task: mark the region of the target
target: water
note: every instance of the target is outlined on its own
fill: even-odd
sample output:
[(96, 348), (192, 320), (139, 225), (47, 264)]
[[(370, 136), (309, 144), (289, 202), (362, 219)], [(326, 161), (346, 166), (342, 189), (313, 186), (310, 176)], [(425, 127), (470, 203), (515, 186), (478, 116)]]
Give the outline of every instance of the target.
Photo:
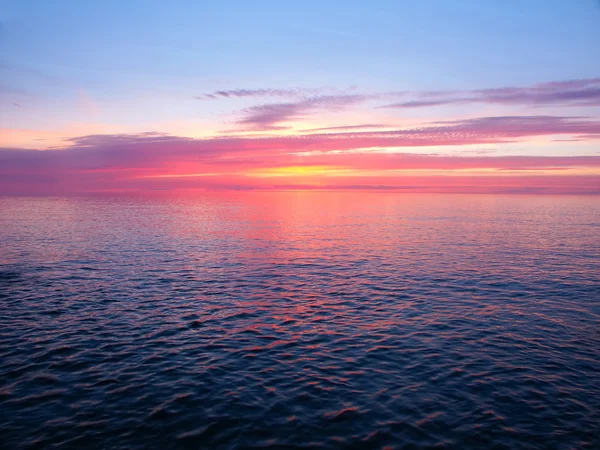
[(287, 192), (283, 193), (215, 193), (184, 196), (45, 198), (0, 198), (0, 448), (455, 448), (459, 449), (600, 448), (600, 197), (579, 197)]

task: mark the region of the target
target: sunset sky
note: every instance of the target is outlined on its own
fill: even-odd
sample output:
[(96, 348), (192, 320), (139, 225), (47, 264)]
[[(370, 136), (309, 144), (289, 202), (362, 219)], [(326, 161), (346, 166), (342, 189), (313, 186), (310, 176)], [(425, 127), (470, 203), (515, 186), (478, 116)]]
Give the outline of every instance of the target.
[(440, 192), (600, 193), (600, 3), (594, 0), (524, 0), (322, 1), (72, 1), (6, 0), (0, 3), (0, 194), (50, 194), (191, 189), (387, 189)]

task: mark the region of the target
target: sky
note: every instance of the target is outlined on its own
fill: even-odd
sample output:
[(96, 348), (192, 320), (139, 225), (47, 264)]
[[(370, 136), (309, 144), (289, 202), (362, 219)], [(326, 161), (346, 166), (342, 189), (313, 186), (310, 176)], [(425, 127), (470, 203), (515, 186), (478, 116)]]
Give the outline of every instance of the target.
[(0, 0), (0, 195), (25, 195), (203, 189), (377, 189), (422, 192), (600, 194), (600, 2), (595, 0), (481, 0), (265, 1), (80, 1)]

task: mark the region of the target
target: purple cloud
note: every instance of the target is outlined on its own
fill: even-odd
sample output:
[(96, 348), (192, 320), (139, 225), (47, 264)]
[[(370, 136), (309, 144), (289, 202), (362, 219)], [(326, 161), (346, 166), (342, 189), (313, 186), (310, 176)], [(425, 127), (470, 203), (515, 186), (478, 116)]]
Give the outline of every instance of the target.
[[(454, 99), (450, 100), (417, 100), (398, 103), (393, 104), (384, 106), (386, 108), (417, 108), (434, 106), (438, 106), (452, 104), (465, 103), (465, 99)], [(469, 100), (466, 100), (467, 103)]]
[(220, 90), (194, 97), (200, 100), (226, 98), (251, 98), (274, 97), (299, 97), (307, 95), (316, 95), (323, 91), (323, 89), (317, 88), (312, 89), (308, 88), (276, 89), (270, 88), (263, 89), (246, 89)]
[(357, 95), (324, 95), (309, 98), (295, 102), (268, 104), (260, 105), (251, 107), (244, 110), (245, 117), (238, 121), (237, 123), (253, 130), (274, 130), (286, 128), (279, 124), (304, 118), (308, 115), (320, 110), (338, 110), (364, 101), (370, 97), (356, 94)]
[[(527, 87), (513, 87), (490, 89), (483, 89), (468, 91), (429, 92), (421, 94), (422, 99), (390, 104), (383, 107), (390, 108), (411, 108), (472, 103), (481, 103), (536, 106), (600, 106), (600, 78), (543, 83)], [(435, 100), (430, 100), (431, 96)]]

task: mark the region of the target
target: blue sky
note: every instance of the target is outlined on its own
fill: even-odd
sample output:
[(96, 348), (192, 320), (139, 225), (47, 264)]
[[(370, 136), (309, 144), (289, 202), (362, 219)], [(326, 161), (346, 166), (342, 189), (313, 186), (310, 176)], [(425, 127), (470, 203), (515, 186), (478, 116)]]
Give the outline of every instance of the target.
[(600, 5), (593, 0), (463, 1), (330, 1), (282, 2), (278, 1), (172, 2), (132, 1), (125, 2), (41, 1), (4, 1), (1, 11), (0, 47), (3, 88), (16, 91), (10, 97), (27, 103), (27, 94), (33, 94), (42, 105), (63, 104), (78, 89), (84, 89), (91, 95), (100, 95), (105, 103), (153, 95), (185, 99), (201, 91), (223, 88), (312, 86), (359, 87), (366, 90), (408, 90), (465, 89), (526, 85), (546, 81), (596, 77), (600, 70)]

